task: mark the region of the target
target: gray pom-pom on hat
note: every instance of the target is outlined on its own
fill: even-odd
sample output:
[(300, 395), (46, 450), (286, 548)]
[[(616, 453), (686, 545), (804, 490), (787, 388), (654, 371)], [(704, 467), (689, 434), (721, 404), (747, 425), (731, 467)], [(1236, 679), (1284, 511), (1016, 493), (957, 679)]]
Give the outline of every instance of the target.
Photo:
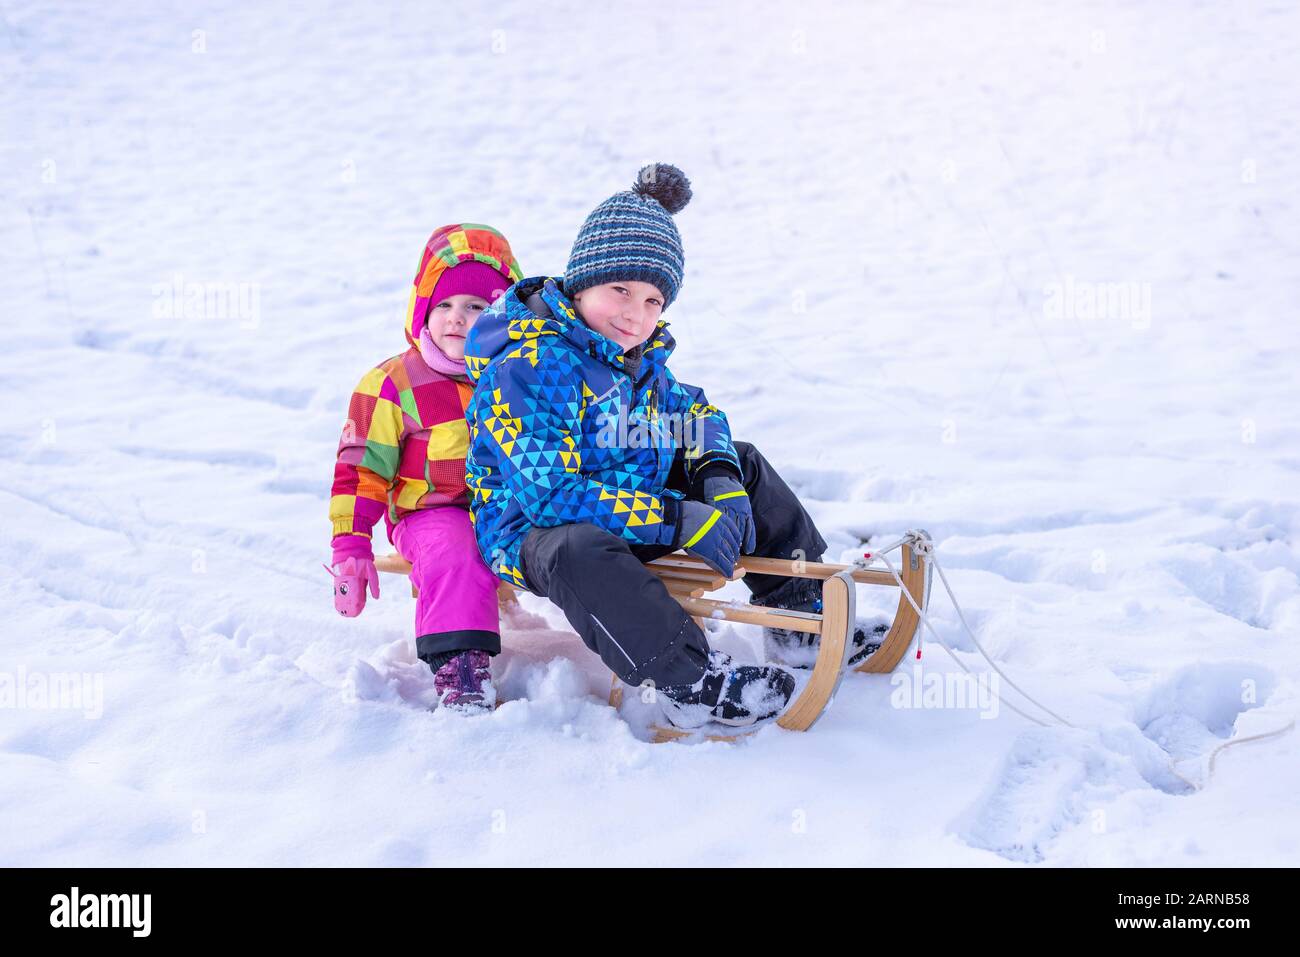
[(574, 242), (564, 275), (564, 292), (570, 297), (590, 287), (620, 280), (637, 280), (651, 283), (664, 294), (664, 310), (674, 301), (682, 284), (684, 261), (681, 239), (672, 216), (686, 206), (692, 197), (690, 182), (681, 170), (670, 164), (656, 163), (642, 167), (631, 189), (615, 194), (597, 206), (585, 220)]
[(657, 200), (671, 215), (677, 213), (688, 204), (692, 196), (691, 184), (683, 172), (673, 165), (656, 163), (647, 165), (640, 170), (633, 188), (634, 193)]

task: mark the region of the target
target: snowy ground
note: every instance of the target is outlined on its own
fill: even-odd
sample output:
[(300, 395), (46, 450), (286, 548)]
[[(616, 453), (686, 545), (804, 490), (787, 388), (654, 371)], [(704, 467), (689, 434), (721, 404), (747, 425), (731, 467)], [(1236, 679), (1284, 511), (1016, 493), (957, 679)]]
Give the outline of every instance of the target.
[[(259, 4), (9, 3), (0, 8), (0, 291), (6, 335), (0, 451), (0, 864), (878, 863), (988, 866), (1300, 864), (1300, 736), (1294, 732), (1224, 751), (1205, 789), (1191, 791), (1168, 768), (1200, 783), (1219, 743), (1284, 726), (1300, 711), (1300, 411), (1294, 309), (1300, 289), (1300, 131), (1293, 90), (1300, 13), (1285, 4), (1006, 5), (998, 11), (904, 4), (660, 4), (472, 5), (305, 4), (276, 13)], [(673, 320), (678, 377), (701, 385), (803, 496), (839, 559), (915, 526), (929, 529), (979, 640), (1014, 680), (1076, 726), (1039, 728), (1008, 710), (893, 707), (888, 678), (851, 675), (822, 723), (805, 736), (768, 729), (743, 744), (653, 745), (602, 701), (608, 679), (552, 608), (528, 596), (494, 665), (509, 704), (475, 721), (423, 710), (432, 683), (412, 651), (413, 603), (399, 577), (354, 621), (335, 615), (324, 570), (331, 464), (349, 390), (371, 364), (402, 349), (401, 312), (422, 241), (433, 227), (457, 219), (490, 223), (508, 234), (528, 274), (560, 271), (581, 218), (650, 160), (676, 162), (694, 181), (695, 200), (679, 217), (689, 265)], [(185, 283), (236, 283), (242, 310), (185, 312)], [(66, 674), (87, 675), (81, 707), (47, 708), (27, 693)], [(971, 668), (984, 668), (936, 583), (935, 626)], [(927, 673), (958, 671), (927, 639)], [(754, 635), (741, 627), (719, 637), (742, 651)]]

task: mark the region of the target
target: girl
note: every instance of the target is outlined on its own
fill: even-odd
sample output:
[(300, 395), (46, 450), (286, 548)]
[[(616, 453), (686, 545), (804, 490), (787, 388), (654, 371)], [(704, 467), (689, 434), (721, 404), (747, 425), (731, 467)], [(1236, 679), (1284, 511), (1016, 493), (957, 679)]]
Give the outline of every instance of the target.
[(407, 309), (405, 329), (409, 349), (368, 371), (354, 391), (338, 452), (330, 505), (335, 607), (350, 618), (364, 609), (367, 587), (376, 599), (380, 593), (371, 540), (373, 528), (382, 514), (390, 540), (413, 567), (410, 576), (418, 591), (415, 622), (417, 655), (433, 670), (440, 705), (466, 711), (486, 711), (496, 705), (488, 658), (500, 652), (496, 578), (480, 558), (473, 533), (465, 479), (468, 432), (465, 412), (473, 392), (464, 366), (465, 339), (481, 312), (523, 275), (506, 239), (492, 227), (466, 223), (439, 227), (425, 245)]

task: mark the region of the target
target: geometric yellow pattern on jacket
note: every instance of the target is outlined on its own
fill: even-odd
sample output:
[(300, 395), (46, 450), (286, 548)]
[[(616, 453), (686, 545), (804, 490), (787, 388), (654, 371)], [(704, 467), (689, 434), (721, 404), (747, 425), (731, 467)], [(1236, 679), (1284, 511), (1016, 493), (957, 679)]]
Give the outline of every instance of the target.
[[(624, 365), (623, 348), (585, 326), (553, 278), (536, 277), (518, 282), (478, 318), (466, 343), (467, 371), (477, 387), (467, 411), (470, 447), (466, 462), (471, 514), (481, 555), (500, 578), (525, 588), (518, 551), (529, 528), (588, 522), (638, 544), (670, 542), (674, 529), (665, 525), (666, 501), (683, 497), (666, 485), (679, 445), (665, 423), (678, 419), (695, 427), (696, 442), (682, 446), (688, 476), (713, 461), (727, 461), (739, 476), (740, 468), (724, 413), (710, 404), (699, 389), (679, 383), (665, 365), (676, 343), (661, 319), (644, 350), (634, 379)], [(540, 297), (539, 313), (525, 304), (535, 294)]]

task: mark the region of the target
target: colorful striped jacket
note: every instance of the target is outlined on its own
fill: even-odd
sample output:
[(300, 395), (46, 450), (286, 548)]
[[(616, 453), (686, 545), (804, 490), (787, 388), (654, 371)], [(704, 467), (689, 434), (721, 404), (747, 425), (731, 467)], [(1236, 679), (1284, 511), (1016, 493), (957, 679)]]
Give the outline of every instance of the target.
[(518, 557), (523, 537), (531, 528), (589, 522), (639, 544), (670, 543), (679, 491), (665, 487), (677, 450), (682, 448), (688, 479), (712, 462), (727, 462), (740, 476), (741, 468), (725, 416), (697, 388), (679, 383), (665, 365), (676, 343), (662, 318), (641, 352), (639, 368), (626, 368), (623, 348), (583, 324), (555, 278), (535, 277), (519, 282), (479, 316), (466, 341), (467, 370), (477, 386), (469, 407), (470, 445), (467, 467), (471, 515), (481, 556), (502, 580), (526, 588)]
[(351, 534), (369, 537), (380, 516), (384, 517), (391, 541), (393, 526), (413, 510), (443, 506), (468, 507), (465, 460), (469, 441), (466, 413), (474, 387), (468, 382), (430, 369), (416, 345), (432, 304), (430, 297), (442, 272), (472, 258), (498, 268), (508, 284), (519, 280), (520, 270), (505, 238), (493, 228), (476, 224), (457, 224), (437, 229), (425, 245), (410, 296), (404, 325), (409, 348), (366, 373), (352, 395), (338, 451), (329, 510), (333, 536)]

